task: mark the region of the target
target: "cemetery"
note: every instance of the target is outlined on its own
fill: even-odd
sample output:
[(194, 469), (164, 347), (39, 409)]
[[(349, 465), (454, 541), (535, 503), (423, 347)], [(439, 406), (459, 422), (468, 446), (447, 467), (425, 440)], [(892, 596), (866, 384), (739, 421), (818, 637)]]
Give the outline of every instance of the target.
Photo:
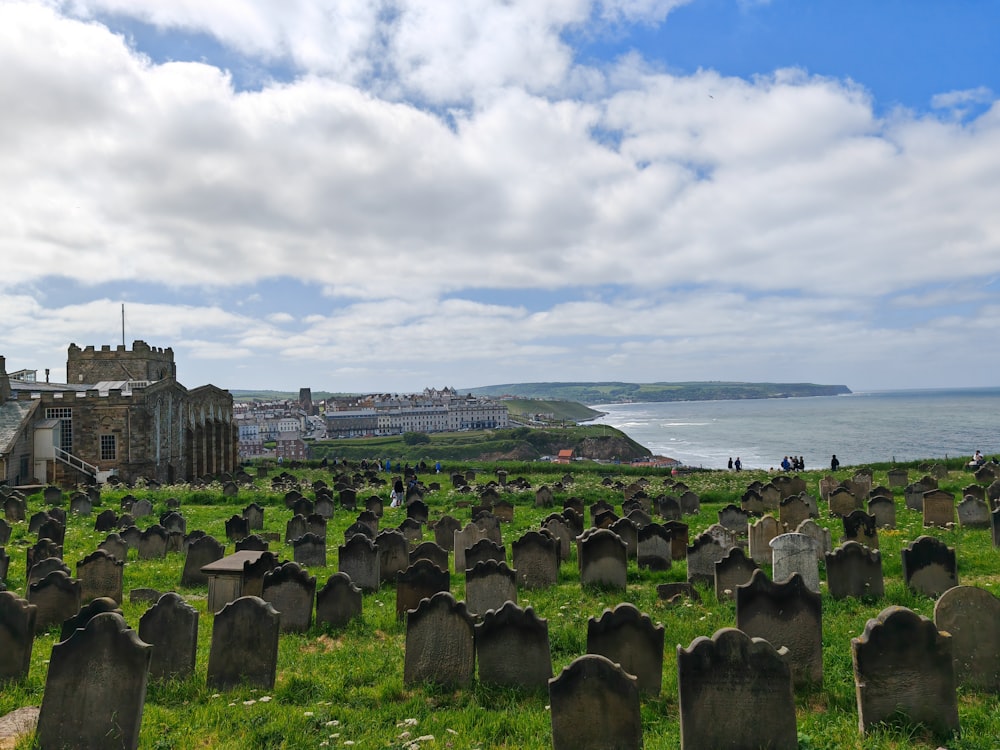
[(708, 471), (672, 476), (669, 470), (606, 465), (468, 464), (441, 474), (422, 469), (405, 505), (392, 509), (387, 500), (396, 475), (352, 462), (260, 467), (178, 485), (103, 486), (99, 491), (0, 488), (0, 748), (531, 748), (988, 748), (1000, 737), (1000, 525), (995, 479), (937, 465), (883, 466), (789, 475)]

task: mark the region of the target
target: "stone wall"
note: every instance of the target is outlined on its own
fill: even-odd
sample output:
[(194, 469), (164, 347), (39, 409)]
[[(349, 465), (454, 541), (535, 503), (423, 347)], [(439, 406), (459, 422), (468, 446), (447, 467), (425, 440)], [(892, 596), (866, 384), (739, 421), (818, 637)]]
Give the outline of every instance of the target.
[(176, 368), (172, 348), (151, 347), (143, 341), (135, 339), (131, 351), (121, 344), (114, 348), (105, 344), (97, 351), (94, 346), (87, 346), (84, 350), (74, 344), (69, 345), (67, 357), (67, 382), (74, 385), (85, 384), (93, 384), (104, 381), (135, 380), (156, 381), (176, 377)]

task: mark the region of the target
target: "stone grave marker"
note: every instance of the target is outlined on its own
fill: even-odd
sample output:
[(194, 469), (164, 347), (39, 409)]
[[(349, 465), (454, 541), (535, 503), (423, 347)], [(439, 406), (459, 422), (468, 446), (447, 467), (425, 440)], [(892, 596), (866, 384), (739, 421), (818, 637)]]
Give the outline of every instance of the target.
[(479, 540), (466, 550), (466, 570), (473, 568), (479, 562), (492, 560), (500, 562), (506, 562), (507, 557), (505, 547), (487, 538), (484, 538)]
[(722, 601), (735, 599), (737, 587), (749, 582), (754, 572), (759, 569), (757, 563), (746, 556), (742, 548), (734, 547), (729, 550), (723, 558), (715, 563), (714, 570), (714, 586), (717, 600)]
[(434, 542), (447, 551), (450, 552), (454, 550), (455, 540), (455, 533), (463, 528), (459, 520), (449, 515), (445, 515), (430, 525), (434, 534)]
[(951, 634), (952, 657), (956, 683), (976, 690), (994, 693), (1000, 692), (1000, 599), (987, 590), (971, 586), (956, 586), (947, 591), (937, 600), (934, 610), (934, 623), (938, 630)]
[(951, 493), (938, 489), (923, 493), (923, 526), (949, 527), (955, 523), (955, 498)]
[(689, 583), (710, 586), (714, 586), (715, 572), (715, 563), (723, 558), (730, 548), (710, 534), (704, 532), (696, 537), (687, 549), (687, 578)]
[(820, 594), (808, 588), (800, 574), (794, 574), (784, 582), (771, 582), (763, 571), (757, 570), (748, 584), (736, 588), (736, 622), (738, 628), (752, 638), (765, 638), (777, 648), (786, 647), (795, 687), (820, 686), (823, 680), (822, 641), (822, 604)]
[(127, 561), (128, 545), (116, 531), (108, 534), (104, 540), (98, 546), (99, 549), (104, 549), (117, 559), (123, 561)]
[(923, 513), (923, 499), (924, 493), (932, 489), (919, 482), (908, 484), (904, 489), (904, 501), (907, 508)]
[(137, 552), (139, 560), (144, 560), (161, 559), (166, 557), (168, 534), (164, 528), (158, 524), (156, 524), (141, 532), (137, 547)]
[(638, 549), (638, 529), (634, 523), (627, 518), (619, 518), (612, 523), (608, 528), (622, 539), (626, 545), (626, 554), (628, 559), (637, 559)]
[(794, 496), (781, 501), (779, 508), (779, 520), (784, 529), (794, 530), (802, 522), (810, 518), (811, 516), (809, 508), (801, 496)]
[(346, 573), (339, 572), (332, 575), (324, 586), (316, 595), (316, 624), (340, 628), (344, 627), (353, 619), (361, 616), (363, 599), (361, 589), (354, 585)]
[(314, 503), (314, 513), (315, 513), (327, 520), (333, 518), (335, 509), (334, 502), (332, 498), (326, 495), (318, 495)]
[[(379, 517), (373, 512), (365, 510), (359, 513), (357, 517), (356, 522), (367, 526), (372, 532), (370, 538), (376, 538), (379, 532)], [(326, 525), (324, 521), (324, 533)]]
[(553, 750), (640, 750), (643, 746), (639, 688), (635, 677), (607, 658), (597, 654), (588, 654), (577, 658), (548, 682)]
[(308, 529), (307, 521), (305, 516), (301, 514), (296, 514), (286, 522), (285, 543), (290, 543), (293, 539), (298, 538), (305, 534)]
[(474, 620), (467, 610), (464, 602), (458, 602), (448, 591), (442, 591), (421, 602), (407, 615), (403, 683), (409, 687), (426, 683), (455, 687), (467, 686), (472, 682), (475, 667)]
[(38, 539), (49, 538), (56, 544), (61, 546), (64, 544), (66, 528), (64, 523), (55, 518), (50, 517), (42, 521), (38, 529)]
[(681, 521), (682, 515), (679, 499), (671, 495), (667, 495), (660, 498), (657, 503), (657, 512), (662, 519), (669, 521)]
[(312, 501), (304, 497), (299, 497), (294, 501), (291, 509), (294, 516), (295, 515), (300, 515), (306, 518), (314, 512), (314, 505)]
[(27, 677), (29, 671), (34, 639), (37, 607), (10, 591), (0, 591), (0, 685), (8, 681), (19, 681)]
[(670, 569), (672, 565), (672, 539), (670, 534), (663, 525), (656, 523), (649, 523), (641, 528), (638, 533), (637, 556), (639, 568), (661, 571)]
[(766, 512), (764, 506), (763, 500), (759, 492), (754, 489), (748, 489), (742, 494), (740, 507), (752, 515), (761, 515)]
[(951, 636), (938, 630), (932, 621), (904, 607), (890, 606), (868, 621), (861, 636), (851, 640), (860, 731), (863, 735), (883, 723), (922, 723), (940, 737), (948, 736), (959, 730), (955, 677), (952, 659)]
[(307, 632), (312, 624), (312, 614), (316, 588), (316, 578), (295, 562), (287, 562), (267, 572), (264, 576), (261, 598), (272, 605), (279, 613), (280, 632)]
[(435, 543), (430, 541), (426, 541), (418, 545), (413, 550), (409, 552), (405, 562), (399, 570), (393, 572), (391, 579), (387, 578), (383, 570), (381, 576), (383, 581), (388, 580), (395, 581), (395, 573), (405, 569), (418, 560), (423, 559), (429, 560), (438, 567), (445, 570), (449, 570), (449, 557), (448, 552)]
[(81, 601), (85, 603), (100, 597), (108, 597), (120, 605), (123, 599), (124, 561), (118, 559), (108, 551), (102, 549), (98, 549), (78, 562), (76, 568), (76, 576), (81, 585)]
[(235, 514), (225, 521), (225, 534), (227, 539), (232, 542), (238, 541), (244, 538), (250, 534), (250, 527), (247, 519), (241, 516)]
[(255, 502), (246, 506), (242, 511), (242, 515), (246, 522), (249, 530), (262, 530), (264, 527), (264, 508)]
[(223, 558), (225, 554), (225, 545), (219, 542), (211, 536), (206, 535), (195, 540), (188, 546), (180, 584), (184, 586), (199, 586), (208, 584), (208, 575), (202, 572), (202, 567)]
[(748, 532), (748, 544), (750, 558), (759, 564), (772, 564), (772, 550), (768, 542), (783, 531), (782, 524), (772, 515), (768, 514), (749, 525)]
[(896, 529), (896, 512), (895, 505), (891, 497), (878, 495), (868, 500), (868, 513), (875, 518), (876, 527), (881, 528)]
[[(293, 560), (303, 566), (326, 567), (327, 562), (326, 553), (326, 540), (310, 531), (291, 541), (293, 549)], [(366, 541), (374, 547), (371, 541), (359, 535), (355, 535)]]
[(148, 499), (140, 499), (133, 504), (131, 511), (132, 516), (136, 519), (147, 517), (153, 514), (153, 509), (152, 502)]
[(569, 559), (574, 540), (576, 536), (563, 516), (559, 514), (551, 514), (542, 521), (542, 528), (552, 534), (558, 541), (559, 557), (560, 561)]
[(692, 491), (686, 490), (679, 498), (681, 509), (683, 515), (694, 515), (700, 513), (700, 497)]
[(46, 575), (42, 580), (30, 584), (28, 588), (28, 602), (37, 606), (37, 611), (35, 623), (36, 633), (46, 631), (55, 625), (60, 625), (79, 611), (81, 604), (81, 587), (79, 582), (62, 570), (54, 570)]
[(746, 537), (748, 533), (748, 525), (750, 518), (750, 513), (733, 504), (729, 504), (718, 511), (719, 524), (731, 531), (739, 537)]
[(779, 510), (779, 507), (782, 495), (779, 489), (772, 483), (762, 485), (758, 490), (759, 495), (760, 494), (763, 512), (771, 512)]
[(686, 560), (689, 541), (689, 528), (687, 524), (681, 521), (665, 521), (662, 525), (671, 537), (671, 556), (673, 561), (679, 561)]
[(112, 612), (123, 615), (118, 602), (106, 597), (99, 597), (85, 604), (72, 616), (62, 623), (59, 640), (64, 641), (70, 637), (75, 630), (85, 628), (90, 621), (99, 614), (107, 612)]
[(63, 504), (63, 491), (58, 487), (53, 486), (49, 486), (44, 489), (43, 494), (44, 502), (48, 505), (58, 506)]
[(471, 547), (479, 540), (487, 538), (486, 534), (480, 527), (475, 524), (470, 522), (464, 528), (454, 533), (454, 539), (453, 544), (455, 573), (464, 573), (467, 566), (466, 561), (466, 552)]
[(968, 484), (962, 491), (963, 498), (971, 495), (971, 496), (983, 501), (986, 502), (987, 498), (986, 493), (986, 489), (982, 486), (978, 484)]
[(259, 534), (252, 534), (236, 542), (235, 547), (235, 552), (246, 551), (265, 551), (269, 549), (269, 543), (263, 539)]
[(118, 517), (114, 510), (110, 509), (106, 509), (97, 515), (95, 519), (95, 531), (102, 532), (107, 532), (117, 528), (118, 521)]
[(253, 558), (242, 561), (242, 578), (243, 582), (242, 589), (236, 593), (240, 595), (262, 597), (263, 593), (263, 583), (265, 575), (280, 564), (278, 558), (271, 551), (262, 551), (255, 561)]
[(74, 515), (83, 516), (88, 516), (92, 514), (92, 504), (89, 498), (86, 495), (78, 494), (73, 496), (70, 502), (70, 513)]
[(25, 521), (26, 509), (26, 504), (24, 500), (13, 496), (9, 496), (4, 501), (4, 517), (6, 521), (10, 523), (21, 522)]
[(535, 507), (551, 507), (554, 503), (554, 499), (552, 491), (547, 485), (542, 485), (535, 491)]
[(37, 737), (42, 748), (78, 747), (83, 748), (137, 748), (146, 692), (147, 677), (153, 646), (141, 641), (135, 631), (130, 629), (120, 614), (107, 612), (95, 616), (84, 629), (76, 630), (68, 639), (53, 645), (38, 722)]
[(364, 591), (377, 591), (380, 584), (380, 555), (376, 544), (363, 535), (358, 534), (353, 536), (338, 549), (338, 571), (345, 573), (349, 576), (352, 582)]
[(186, 679), (194, 673), (197, 649), (199, 612), (174, 591), (163, 594), (140, 618), (138, 631), (139, 639), (154, 646), (149, 668), (149, 678), (154, 680)]
[(711, 637), (699, 636), (686, 649), (677, 645), (678, 691), (682, 750), (700, 750), (710, 748), (769, 748), (773, 750), (798, 750), (794, 692), (790, 667), (784, 655), (788, 651), (760, 638), (752, 638), (736, 628), (722, 628)]
[(12, 527), (10, 525), (5, 519), (0, 518), (0, 547), (6, 545), (10, 539)]
[(483, 530), (487, 538), (499, 545), (503, 544), (500, 522), (496, 516), (489, 512), (479, 512), (474, 516), (473, 521), (479, 528)]
[(274, 687), (277, 663), (280, 622), (280, 616), (273, 606), (256, 596), (242, 596), (224, 606), (214, 617), (212, 637), (207, 673), (207, 683), (210, 688), (226, 690), (245, 684), (270, 691)]
[(356, 510), (357, 498), (357, 493), (355, 489), (347, 487), (345, 487), (339, 490), (338, 495), (339, 502), (342, 508), (353, 511)]
[(27, 574), (26, 584), (29, 586), (42, 580), (50, 573), (56, 570), (60, 570), (72, 578), (70, 569), (61, 558), (55, 557), (47, 557), (34, 564), (30, 569)]
[(481, 621), (475, 625), (474, 638), (479, 681), (485, 684), (531, 689), (545, 688), (552, 675), (552, 668), (548, 633), (547, 620), (538, 618), (532, 608), (521, 609), (513, 601), (503, 604), (499, 609), (487, 611)]
[(423, 528), (419, 521), (413, 518), (406, 518), (399, 524), (398, 529), (411, 544), (415, 545), (422, 541), (423, 533)]
[(175, 511), (169, 511), (161, 515), (160, 520), (160, 525), (170, 534), (179, 534), (182, 538), (187, 532), (187, 526), (186, 521), (182, 515)]
[(512, 543), (512, 560), (518, 576), (518, 585), (527, 589), (546, 588), (558, 583), (560, 560), (560, 540), (537, 531), (530, 530)]
[[(375, 541), (378, 557), (378, 572), (380, 582), (395, 582), (396, 574), (405, 570), (412, 562), (408, 541), (398, 529), (387, 529), (378, 533)], [(443, 553), (447, 561), (447, 552)], [(447, 563), (443, 566), (447, 569)]]
[(856, 510), (842, 517), (844, 531), (843, 542), (854, 541), (873, 549), (879, 548), (876, 518), (861, 510)]
[(397, 575), (396, 584), (396, 609), (397, 619), (403, 619), (408, 611), (416, 608), (422, 599), (429, 598), (440, 592), (450, 592), (450, 576), (448, 571), (441, 569), (428, 560), (422, 559), (409, 566), (407, 570)]
[[(5, 550), (1, 545), (0, 547), (0, 586), (5, 585), (5, 582), (8, 576), (10, 559)], [(4, 590), (0, 587), (0, 591)]]
[(773, 575), (776, 582), (783, 582), (795, 573), (799, 573), (802, 577), (804, 584), (811, 590), (818, 593), (820, 588), (816, 544), (813, 538), (805, 534), (790, 532), (776, 537), (770, 542), (773, 552)]
[[(314, 513), (306, 516), (307, 526), (307, 533), (312, 533), (326, 541), (327, 522), (325, 518), (318, 514)], [(374, 538), (377, 533), (377, 522), (374, 529), (370, 538)], [(371, 524), (364, 524), (370, 529), (372, 529)]]
[(812, 519), (806, 519), (796, 527), (795, 532), (808, 536), (814, 540), (817, 560), (823, 559), (826, 552), (832, 551), (832, 536), (831, 532), (828, 528), (822, 527)]
[(860, 599), (878, 599), (884, 595), (884, 584), (881, 555), (878, 549), (871, 549), (853, 540), (843, 544), (831, 553), (826, 553), (826, 566), (829, 593), (833, 599), (840, 599), (850, 597)]
[(614, 532), (604, 529), (599, 529), (579, 537), (578, 548), (578, 556), (581, 586), (591, 585), (612, 588), (625, 589), (627, 578), (627, 550), (625, 542)]
[(895, 468), (888, 471), (888, 483), (890, 488), (905, 487), (909, 482), (907, 469), (903, 468)]
[(509, 568), (505, 562), (490, 559), (478, 562), (473, 567), (466, 570), (465, 579), (466, 606), (471, 615), (480, 617), (490, 610), (497, 610), (507, 602), (517, 603), (517, 571)]
[(26, 570), (30, 571), (35, 564), (47, 558), (53, 557), (61, 559), (62, 553), (62, 547), (46, 537), (39, 540), (33, 545), (26, 549)]
[(957, 506), (957, 511), (960, 527), (969, 529), (990, 528), (990, 513), (989, 506), (982, 500), (968, 494)]
[(902, 548), (902, 566), (904, 582), (915, 591), (933, 598), (938, 596), (948, 589), (958, 585), (957, 567), (955, 551), (940, 540), (930, 536), (924, 535)]
[(664, 627), (660, 624), (654, 624), (649, 616), (643, 613), (631, 603), (622, 603), (611, 609), (605, 609), (599, 619), (589, 618), (587, 634), (587, 653), (601, 655), (618, 664), (630, 675), (635, 675), (640, 693), (659, 695), (661, 691), (664, 647)]
[(838, 487), (831, 491), (829, 497), (829, 504), (830, 514), (834, 516), (844, 516), (857, 509), (862, 507), (861, 503), (858, 497), (845, 487)]

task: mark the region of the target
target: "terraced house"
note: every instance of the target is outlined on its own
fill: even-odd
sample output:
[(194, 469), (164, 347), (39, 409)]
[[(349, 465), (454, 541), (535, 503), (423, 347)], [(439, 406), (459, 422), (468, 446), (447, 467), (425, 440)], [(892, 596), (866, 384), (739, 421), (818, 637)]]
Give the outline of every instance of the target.
[(5, 358), (0, 357), (0, 481), (11, 485), (53, 483), (67, 487), (103, 481), (114, 475), (127, 482), (145, 478), (167, 484), (235, 470), (237, 463), (237, 433), (233, 423), (232, 394), (211, 384), (189, 389), (178, 383), (172, 348), (154, 348), (137, 339), (130, 350), (123, 345), (81, 348), (71, 343), (68, 349), (65, 385), (37, 380), (36, 371), (23, 370), (7, 375)]

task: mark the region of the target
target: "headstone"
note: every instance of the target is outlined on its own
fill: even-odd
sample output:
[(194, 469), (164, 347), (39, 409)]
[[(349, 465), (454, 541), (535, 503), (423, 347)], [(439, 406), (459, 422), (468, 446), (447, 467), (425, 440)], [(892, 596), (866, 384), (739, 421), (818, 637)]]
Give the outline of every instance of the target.
[(991, 523), (991, 533), (993, 545), (994, 548), (1000, 547), (1000, 508), (991, 511), (990, 515)]
[(222, 491), (224, 497), (229, 498), (233, 498), (237, 497), (239, 490), (238, 485), (233, 481), (228, 481), (224, 483)]
[(692, 515), (700, 513), (700, 499), (698, 495), (692, 491), (688, 490), (683, 493), (679, 498), (682, 514), (687, 515)]
[(144, 560), (161, 559), (166, 557), (166, 553), (168, 537), (166, 530), (161, 526), (157, 524), (142, 531), (137, 546), (137, 552), (139, 560)]
[[(326, 567), (327, 563), (325, 539), (311, 532), (307, 532), (301, 536), (292, 540), (294, 562), (307, 567)], [(372, 542), (366, 539), (369, 544)]]
[(884, 595), (884, 584), (881, 555), (878, 549), (871, 549), (853, 540), (843, 544), (831, 553), (826, 553), (826, 567), (829, 593), (833, 599), (840, 599), (850, 597), (858, 599), (878, 599)]
[(517, 604), (517, 571), (510, 569), (505, 562), (490, 559), (478, 562), (465, 572), (465, 588), (467, 609), (471, 615), (480, 617), (490, 610), (500, 609), (507, 601)]
[(485, 534), (487, 538), (499, 545), (503, 545), (502, 534), (499, 520), (496, 516), (489, 512), (479, 512), (474, 516), (473, 521)]
[(934, 622), (937, 629), (951, 634), (952, 656), (956, 683), (971, 689), (994, 693), (1000, 692), (1000, 599), (987, 590), (971, 586), (956, 586), (941, 595), (934, 607)]
[(717, 538), (704, 532), (696, 537), (687, 549), (687, 579), (689, 583), (710, 586), (714, 586), (715, 570), (715, 563), (723, 558), (728, 551), (729, 547), (719, 542)]
[(757, 564), (772, 564), (772, 550), (769, 544), (770, 540), (782, 532), (782, 524), (773, 516), (768, 514), (749, 525), (748, 531), (750, 556)]
[(149, 678), (155, 680), (186, 679), (194, 674), (197, 648), (199, 612), (174, 591), (162, 595), (140, 618), (138, 632), (140, 640), (154, 647), (149, 667)]
[(512, 543), (512, 558), (514, 567), (517, 571), (518, 585), (527, 589), (546, 588), (558, 583), (560, 559), (560, 540), (537, 531), (528, 531)]
[(466, 552), (471, 547), (479, 540), (487, 538), (485, 533), (480, 527), (475, 524), (470, 522), (460, 531), (455, 531), (453, 544), (455, 573), (464, 573), (467, 566), (466, 561)]
[(955, 523), (955, 498), (951, 493), (937, 489), (923, 493), (923, 526), (949, 527)]
[(714, 584), (716, 597), (718, 601), (734, 600), (737, 587), (749, 582), (754, 572), (759, 569), (755, 561), (747, 557), (740, 546), (729, 550), (723, 558), (715, 563), (714, 570)]
[(662, 525), (666, 531), (670, 534), (671, 540), (671, 555), (673, 561), (679, 561), (686, 560), (689, 541), (689, 528), (687, 524), (680, 521), (665, 521)]
[[(365, 502), (365, 509), (375, 514), (378, 518), (382, 518), (384, 514), (384, 505), (383, 501), (380, 497), (373, 495), (368, 498)], [(317, 512), (319, 512), (318, 505), (317, 506)]]
[(670, 569), (672, 565), (672, 539), (670, 534), (663, 525), (656, 523), (649, 523), (641, 528), (638, 533), (637, 558), (639, 568), (661, 571)]
[[(327, 523), (325, 518), (318, 514), (314, 513), (306, 516), (307, 526), (307, 533), (311, 533), (322, 538), (325, 542), (326, 538)], [(371, 536), (373, 539), (377, 531), (377, 524), (375, 530)], [(367, 528), (372, 528), (370, 524), (366, 524)]]
[(964, 529), (967, 528), (971, 529), (990, 528), (990, 513), (989, 506), (982, 500), (970, 495), (965, 497), (963, 501), (957, 505), (957, 512), (960, 526)]
[(27, 677), (29, 671), (34, 639), (37, 607), (10, 591), (0, 591), (0, 686), (8, 681), (19, 681)]
[(225, 556), (225, 546), (210, 536), (203, 536), (192, 542), (188, 547), (181, 579), (180, 586), (199, 586), (208, 584), (208, 576), (201, 570), (204, 566), (221, 559)]
[[(378, 571), (380, 582), (395, 582), (396, 574), (405, 570), (412, 561), (407, 540), (398, 529), (387, 529), (378, 533), (375, 540), (378, 556)], [(447, 560), (447, 552), (445, 552), (445, 560)]]
[(264, 527), (264, 508), (256, 503), (251, 503), (242, 510), (242, 515), (246, 522), (249, 530), (262, 530)]
[(710, 638), (699, 636), (686, 649), (677, 645), (678, 693), (682, 750), (700, 750), (704, 748), (769, 748), (773, 750), (797, 750), (798, 744), (794, 694), (790, 667), (785, 657), (786, 650), (760, 638), (752, 638), (734, 627), (719, 630)]
[(83, 629), (77, 630), (66, 640), (55, 644), (52, 649), (37, 729), (38, 742), (42, 748), (137, 748), (146, 692), (147, 677), (153, 646), (143, 642), (119, 614), (107, 612), (94, 617)]
[(868, 500), (868, 513), (875, 518), (876, 527), (881, 528), (896, 529), (896, 512), (895, 505), (891, 497), (879, 495)]
[(51, 540), (47, 538), (43, 538), (31, 546), (26, 549), (26, 570), (30, 571), (35, 564), (47, 558), (54, 557), (61, 558), (62, 554), (62, 547)]
[(422, 525), (427, 523), (429, 516), (429, 508), (426, 502), (418, 498), (411, 501), (406, 505), (407, 518), (412, 519)]
[(669, 520), (680, 521), (682, 517), (682, 512), (678, 498), (669, 495), (661, 498), (657, 504), (657, 511), (663, 520)]
[(287, 562), (273, 569), (264, 575), (262, 594), (261, 598), (272, 605), (279, 612), (280, 632), (307, 632), (311, 626), (313, 605), (316, 589), (316, 579), (296, 562)]
[(868, 621), (862, 635), (851, 640), (860, 731), (864, 734), (884, 723), (922, 724), (938, 736), (947, 736), (959, 730), (955, 675), (952, 660), (951, 636), (939, 630), (932, 621), (904, 607), (890, 606)]
[(821, 560), (827, 552), (832, 551), (832, 532), (827, 528), (821, 526), (812, 519), (807, 519), (800, 523), (795, 532), (808, 536), (814, 540), (817, 560)]
[(349, 576), (352, 582), (364, 591), (377, 591), (380, 584), (380, 555), (376, 544), (362, 534), (354, 536), (338, 548), (338, 571), (345, 573)]
[(640, 692), (650, 695), (659, 695), (661, 691), (664, 647), (664, 627), (660, 624), (654, 624), (649, 616), (643, 613), (631, 603), (622, 603), (611, 609), (606, 609), (598, 620), (592, 617), (588, 621), (586, 653), (599, 654), (620, 665), (628, 674), (635, 675)]
[(777, 648), (786, 647), (795, 687), (820, 686), (823, 680), (822, 637), (822, 603), (820, 594), (807, 587), (801, 575), (796, 573), (783, 582), (771, 582), (762, 570), (754, 571), (750, 582), (736, 589), (736, 623), (738, 628), (752, 638), (764, 638)]
[(908, 483), (908, 471), (904, 468), (895, 468), (888, 471), (887, 479), (890, 488), (905, 487)]
[(117, 532), (111, 532), (98, 546), (99, 549), (104, 549), (116, 558), (122, 561), (127, 561), (128, 545)]
[(545, 687), (552, 676), (552, 670), (547, 621), (536, 616), (533, 608), (522, 609), (511, 601), (504, 604), (498, 609), (486, 612), (481, 622), (475, 625), (475, 648), (478, 667), (479, 681), (484, 684), (531, 689), (539, 689)]
[(844, 531), (843, 542), (854, 541), (873, 549), (880, 548), (875, 517), (861, 510), (856, 510), (842, 517)]
[(464, 602), (458, 602), (449, 592), (438, 592), (428, 599), (423, 600), (407, 615), (403, 679), (404, 685), (410, 687), (425, 683), (454, 687), (468, 686), (473, 681), (475, 660), (474, 637), (474, 620), (467, 610)]
[(316, 595), (316, 622), (317, 626), (328, 625), (335, 628), (345, 627), (351, 620), (361, 616), (363, 599), (361, 589), (354, 585), (346, 573), (339, 572), (332, 575), (324, 586)]
[(7, 544), (11, 535), (11, 525), (4, 519), (0, 518), (0, 547), (1, 547)]
[(61, 570), (56, 570), (48, 574), (41, 580), (30, 584), (28, 588), (28, 602), (37, 606), (37, 611), (35, 623), (36, 633), (46, 631), (55, 625), (60, 625), (79, 611), (81, 604), (81, 590), (80, 583)]
[(148, 499), (140, 499), (133, 504), (131, 511), (132, 516), (136, 519), (143, 518), (152, 515), (153, 511), (152, 502)]
[(535, 491), (535, 507), (550, 507), (553, 505), (554, 501), (552, 490), (546, 485), (542, 485)]
[(454, 550), (455, 538), (455, 532), (462, 530), (462, 523), (450, 515), (445, 515), (432, 524), (432, 529), (434, 533), (434, 542), (447, 551), (450, 552)]
[(592, 585), (601, 587), (625, 589), (627, 580), (627, 550), (625, 542), (614, 532), (604, 529), (599, 529), (581, 537), (578, 543), (578, 555), (581, 585)]
[(62, 491), (59, 487), (49, 486), (44, 489), (43, 494), (44, 502), (48, 505), (61, 505), (63, 502), (63, 495)]
[(741, 508), (733, 504), (729, 504), (718, 511), (719, 524), (735, 533), (739, 537), (746, 537), (748, 533), (748, 525), (750, 518), (750, 514)]
[(81, 585), (81, 600), (84, 604), (99, 597), (108, 597), (120, 605), (123, 599), (124, 561), (118, 559), (106, 550), (98, 549), (77, 563), (76, 570), (76, 576)]
[(923, 497), (924, 493), (932, 489), (919, 482), (908, 484), (904, 489), (904, 501), (907, 508), (919, 512), (923, 512)]
[(553, 750), (640, 750), (643, 746), (639, 690), (636, 677), (626, 672), (622, 667), (602, 655), (588, 654), (577, 658), (561, 671), (560, 675), (548, 680)]
[(70, 513), (74, 515), (83, 516), (89, 516), (92, 512), (92, 504), (90, 500), (86, 495), (80, 494), (73, 496), (70, 503)]
[(175, 511), (168, 511), (161, 516), (160, 523), (169, 534), (179, 534), (182, 538), (187, 532), (187, 526), (185, 518)]
[(477, 563), (491, 560), (499, 562), (506, 562), (506, 551), (505, 547), (487, 538), (482, 538), (466, 550), (466, 570), (473, 568)]
[(542, 523), (542, 529), (553, 535), (558, 540), (559, 557), (560, 561), (569, 559), (574, 541), (576, 536), (563, 516), (558, 514), (552, 514), (545, 519)]
[(210, 688), (226, 690), (245, 684), (270, 691), (274, 687), (277, 663), (280, 622), (280, 615), (270, 604), (256, 596), (243, 596), (225, 605), (214, 617), (211, 646), (207, 672), (207, 683)]
[(429, 598), (440, 592), (448, 592), (450, 588), (450, 576), (447, 570), (442, 570), (428, 560), (419, 560), (397, 575), (396, 584), (396, 609), (397, 619), (403, 619), (408, 610), (415, 609), (422, 599)]
[(118, 602), (106, 597), (99, 597), (83, 605), (79, 611), (62, 623), (59, 640), (64, 641), (70, 637), (76, 629), (83, 629), (96, 615), (107, 612), (113, 612), (119, 615), (123, 614)]
[(56, 570), (62, 571), (68, 576), (72, 577), (70, 569), (61, 558), (55, 557), (47, 557), (32, 565), (28, 572), (26, 583), (29, 586), (42, 580), (50, 573)]
[(286, 522), (285, 542), (290, 543), (293, 539), (298, 538), (305, 534), (308, 529), (307, 521), (305, 515), (297, 514)]
[(785, 499), (780, 503), (779, 510), (779, 520), (784, 529), (793, 530), (803, 521), (811, 517), (810, 509), (801, 496), (795, 496)]
[(64, 544), (66, 528), (64, 523), (55, 518), (50, 517), (43, 521), (38, 529), (38, 539), (46, 538), (50, 539), (55, 543), (60, 546)]
[(902, 549), (902, 567), (904, 582), (916, 592), (932, 597), (937, 597), (949, 588), (958, 585), (957, 568), (955, 550), (936, 538), (924, 535)]
[(819, 578), (815, 540), (811, 537), (800, 533), (790, 532), (776, 537), (770, 542), (773, 552), (773, 575), (776, 582), (783, 582), (795, 573), (799, 573), (802, 577), (804, 584), (812, 591), (819, 593)]
[(403, 570), (410, 565), (421, 559), (428, 560), (438, 567), (445, 570), (450, 569), (448, 552), (435, 543), (430, 541), (426, 541), (421, 543), (408, 553), (408, 559), (404, 553), (404, 564), (397, 570), (393, 572), (391, 579), (387, 578), (383, 570), (381, 576), (383, 581), (388, 580), (394, 581), (396, 572)]
[(259, 534), (252, 534), (236, 542), (235, 547), (235, 552), (246, 551), (265, 551), (269, 549), (269, 543), (263, 539)]
[(311, 515), (314, 511), (314, 505), (312, 501), (304, 497), (299, 497), (294, 500), (291, 508), (293, 515), (300, 515), (304, 517)]
[(423, 528), (420, 522), (413, 518), (406, 518), (399, 524), (398, 529), (411, 544), (415, 545), (422, 541), (423, 533)]
[(831, 492), (829, 496), (829, 502), (830, 514), (836, 516), (846, 516), (851, 512), (862, 507), (859, 498), (846, 488), (842, 487), (838, 487)]

